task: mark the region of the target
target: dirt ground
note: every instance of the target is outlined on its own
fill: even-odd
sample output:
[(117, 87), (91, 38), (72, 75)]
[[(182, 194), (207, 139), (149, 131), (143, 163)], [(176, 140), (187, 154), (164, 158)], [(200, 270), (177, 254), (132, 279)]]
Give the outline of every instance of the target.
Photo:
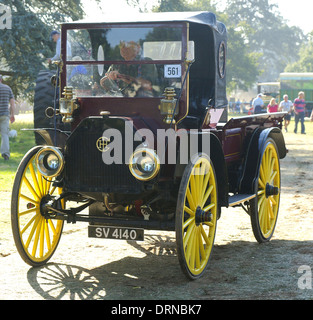
[[(147, 231), (145, 241), (134, 243), (124, 241), (92, 239), (87, 237), (87, 224), (81, 222), (74, 225), (66, 224), (59, 246), (50, 263), (40, 268), (31, 268), (22, 261), (15, 249), (10, 228), (10, 192), (0, 194), (1, 213), (0, 218), (1, 229), (7, 230), (0, 236), (0, 300), (30, 299), (35, 300), (66, 299), (78, 300), (91, 299), (157, 300), (164, 299), (188, 300), (235, 299), (245, 300), (256, 299), (313, 299), (313, 290), (310, 286), (312, 281), (310, 271), (313, 266), (313, 215), (312, 202), (313, 164), (312, 160), (313, 150), (313, 136), (287, 133), (285, 137), (289, 155), (281, 162), (282, 194), (278, 221), (273, 239), (270, 243), (263, 245), (257, 244), (252, 232), (249, 216), (240, 208), (224, 209), (218, 224), (213, 255), (208, 269), (203, 277), (196, 281), (188, 281), (181, 272), (176, 253), (175, 234), (170, 232)], [(308, 289), (300, 289), (299, 284), (306, 285)], [(303, 275), (309, 276), (303, 281)]]

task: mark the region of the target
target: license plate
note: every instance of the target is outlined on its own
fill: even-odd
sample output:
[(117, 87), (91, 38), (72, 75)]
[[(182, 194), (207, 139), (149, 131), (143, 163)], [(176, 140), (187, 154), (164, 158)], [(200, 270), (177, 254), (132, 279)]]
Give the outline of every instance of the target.
[(144, 239), (144, 229), (134, 228), (119, 227), (105, 226), (94, 226), (90, 225), (89, 227), (88, 225), (88, 237), (97, 238), (111, 239), (124, 240), (128, 240), (143, 241)]

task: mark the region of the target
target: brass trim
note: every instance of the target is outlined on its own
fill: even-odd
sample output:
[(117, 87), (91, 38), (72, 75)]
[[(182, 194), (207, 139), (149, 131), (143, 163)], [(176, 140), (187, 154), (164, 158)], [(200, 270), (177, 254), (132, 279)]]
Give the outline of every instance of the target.
[(108, 151), (110, 149), (107, 146), (110, 141), (111, 140), (107, 138), (103, 136), (99, 138), (96, 142), (96, 146), (99, 151), (103, 153), (104, 152)]
[[(154, 150), (145, 148), (141, 148), (137, 150), (135, 150), (135, 151), (130, 158), (129, 163), (129, 169), (132, 175), (137, 179), (141, 181), (148, 181), (156, 177), (159, 172), (160, 168), (160, 162), (159, 158)], [(137, 174), (136, 169), (135, 167), (136, 163), (133, 163), (134, 157), (135, 159), (136, 154), (141, 153), (142, 153), (144, 152), (149, 155), (153, 159), (155, 164), (155, 168), (154, 172), (150, 175), (146, 177), (144, 177), (138, 173)]]
[[(49, 146), (45, 146), (47, 147), (44, 147), (37, 152), (35, 159), (36, 166), (38, 170), (43, 176), (51, 178), (58, 176), (62, 171), (64, 167), (64, 158), (62, 152), (58, 149), (54, 147)], [(48, 175), (44, 172), (41, 169), (39, 163), (39, 156), (43, 153), (48, 151), (50, 151), (50, 152), (55, 154), (59, 160), (60, 161), (60, 165), (56, 172), (57, 173), (51, 174), (53, 175)]]
[[(178, 120), (177, 119), (176, 126), (182, 121), (182, 120), (186, 118), (189, 112), (189, 73), (188, 76), (186, 80), (186, 112), (184, 116)], [(187, 39), (186, 40), (188, 45), (189, 39), (189, 23), (186, 23)], [(186, 63), (186, 73), (188, 69), (188, 63)], [(179, 100), (178, 105), (180, 102)]]

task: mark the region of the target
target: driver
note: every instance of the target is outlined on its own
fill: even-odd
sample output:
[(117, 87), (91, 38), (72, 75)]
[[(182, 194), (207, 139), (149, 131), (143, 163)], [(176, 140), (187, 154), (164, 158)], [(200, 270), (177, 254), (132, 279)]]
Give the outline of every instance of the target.
[[(105, 75), (100, 81), (101, 86), (110, 91), (118, 91), (125, 96), (148, 97), (153, 97), (155, 94), (152, 85), (156, 80), (157, 78), (155, 66), (150, 64), (132, 64), (130, 65), (123, 64), (119, 65), (111, 65)], [(120, 53), (125, 61), (145, 60), (140, 56), (141, 49), (140, 45), (134, 41), (120, 43)]]

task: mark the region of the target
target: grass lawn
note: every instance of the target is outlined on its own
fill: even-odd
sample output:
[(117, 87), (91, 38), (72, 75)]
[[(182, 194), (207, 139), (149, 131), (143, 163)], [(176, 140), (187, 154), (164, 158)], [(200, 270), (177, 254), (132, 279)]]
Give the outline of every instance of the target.
[(10, 128), (17, 131), (17, 138), (10, 138), (10, 148), (11, 156), (9, 161), (5, 161), (1, 156), (0, 158), (0, 192), (5, 191), (11, 192), (15, 173), (20, 162), (23, 157), (28, 150), (35, 146), (35, 140), (33, 131), (24, 131), (21, 129), (29, 129), (33, 128), (32, 117), (33, 116), (30, 114), (16, 116), (16, 122), (12, 124), (11, 123)]

